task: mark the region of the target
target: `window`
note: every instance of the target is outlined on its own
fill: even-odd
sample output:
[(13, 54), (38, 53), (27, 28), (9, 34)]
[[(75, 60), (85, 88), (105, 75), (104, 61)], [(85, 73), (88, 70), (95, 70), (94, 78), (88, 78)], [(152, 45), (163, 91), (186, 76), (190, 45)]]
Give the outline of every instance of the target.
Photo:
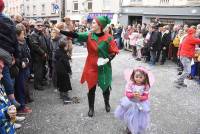
[(110, 11), (111, 7), (111, 3), (112, 4), (111, 0), (103, 0), (104, 9), (108, 10), (109, 9)]
[(45, 4), (42, 4), (42, 12), (45, 12)]
[(28, 11), (28, 14), (30, 9), (28, 5), (27, 7), (27, 13)]
[(169, 0), (160, 0), (160, 4), (168, 4), (169, 2)]
[(33, 15), (36, 15), (36, 7), (37, 6), (33, 5)]
[(88, 2), (88, 10), (92, 10), (92, 2)]
[(74, 2), (73, 5), (73, 9), (74, 11), (78, 11), (78, 2)]
[(42, 4), (42, 8), (41, 15), (45, 15), (45, 4)]
[(27, 10), (26, 14), (27, 13), (26, 15), (29, 16), (30, 15), (29, 11), (30, 9), (28, 5), (26, 8)]

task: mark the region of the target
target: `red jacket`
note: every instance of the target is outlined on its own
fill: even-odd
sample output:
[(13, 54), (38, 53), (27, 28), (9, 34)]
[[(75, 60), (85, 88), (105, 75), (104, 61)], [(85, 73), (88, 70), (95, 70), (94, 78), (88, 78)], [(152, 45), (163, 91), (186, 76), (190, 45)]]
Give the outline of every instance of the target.
[(196, 30), (192, 28), (189, 28), (188, 30), (188, 34), (184, 39), (180, 45), (179, 52), (180, 50), (179, 55), (181, 56), (190, 57), (188, 58), (193, 58), (195, 53), (195, 46), (196, 44), (200, 44), (200, 39), (194, 37), (194, 35), (196, 32)]
[[(88, 85), (89, 90), (93, 88), (98, 82), (98, 68), (97, 64), (98, 58), (98, 44), (102, 41), (107, 41), (108, 39), (111, 35), (107, 34), (102, 35), (104, 36), (99, 37), (98, 42), (98, 43), (89, 36), (88, 37), (87, 42), (87, 46), (88, 54), (85, 65), (82, 75), (81, 79), (81, 83), (84, 83), (86, 80)], [(111, 40), (109, 44), (109, 51), (110, 55), (112, 53), (117, 54), (119, 51), (117, 47), (116, 42), (113, 40)]]

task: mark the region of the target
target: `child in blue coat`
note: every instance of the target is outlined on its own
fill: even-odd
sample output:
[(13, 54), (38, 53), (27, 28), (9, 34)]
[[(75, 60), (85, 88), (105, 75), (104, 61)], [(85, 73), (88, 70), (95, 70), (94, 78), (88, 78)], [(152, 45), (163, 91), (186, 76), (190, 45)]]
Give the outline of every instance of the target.
[[(14, 122), (16, 118), (16, 107), (13, 105), (11, 105), (10, 101), (9, 101), (4, 89), (4, 88), (0, 82), (0, 134), (15, 134)], [(3, 60), (0, 59), (0, 80), (1, 80), (3, 76), (2, 74), (2, 70), (4, 65)]]

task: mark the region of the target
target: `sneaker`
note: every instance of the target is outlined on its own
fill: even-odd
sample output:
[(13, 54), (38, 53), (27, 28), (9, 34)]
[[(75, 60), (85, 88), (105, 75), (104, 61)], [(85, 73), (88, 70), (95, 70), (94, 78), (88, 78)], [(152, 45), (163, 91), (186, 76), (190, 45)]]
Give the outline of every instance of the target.
[(181, 75), (182, 73), (182, 71), (178, 72), (178, 75)]
[(20, 116), (16, 116), (16, 121), (20, 122), (25, 120), (25, 117), (21, 116), (20, 118)]
[(16, 129), (18, 129), (22, 127), (22, 125), (17, 123), (14, 123), (15, 130)]
[(176, 85), (176, 88), (182, 88), (187, 87), (187, 85), (183, 83), (180, 83)]
[(32, 113), (32, 110), (30, 108), (26, 107), (24, 109), (18, 110), (17, 114), (21, 115), (28, 114)]
[(63, 102), (64, 104), (68, 104), (73, 102), (71, 98), (67, 96), (63, 96)]

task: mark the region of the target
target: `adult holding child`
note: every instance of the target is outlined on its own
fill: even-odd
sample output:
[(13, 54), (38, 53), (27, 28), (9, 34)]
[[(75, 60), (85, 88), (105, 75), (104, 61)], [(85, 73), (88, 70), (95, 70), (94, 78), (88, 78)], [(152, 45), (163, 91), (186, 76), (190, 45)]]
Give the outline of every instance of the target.
[(93, 117), (94, 113), (94, 109), (95, 93), (97, 84), (101, 89), (102, 89), (104, 98), (106, 112), (110, 112), (110, 106), (109, 101), (111, 85), (112, 80), (112, 76), (111, 61), (119, 51), (117, 47), (116, 43), (111, 35), (103, 32), (103, 29), (111, 22), (109, 18), (106, 16), (99, 16), (93, 19), (91, 32), (84, 32), (78, 33), (70, 31), (64, 31), (56, 29), (61, 33), (67, 36), (72, 38), (76, 38), (81, 42), (87, 42), (87, 46), (88, 54), (83, 72), (81, 80), (81, 83), (87, 82), (88, 88), (89, 89), (88, 96), (89, 110), (88, 115), (89, 117)]

